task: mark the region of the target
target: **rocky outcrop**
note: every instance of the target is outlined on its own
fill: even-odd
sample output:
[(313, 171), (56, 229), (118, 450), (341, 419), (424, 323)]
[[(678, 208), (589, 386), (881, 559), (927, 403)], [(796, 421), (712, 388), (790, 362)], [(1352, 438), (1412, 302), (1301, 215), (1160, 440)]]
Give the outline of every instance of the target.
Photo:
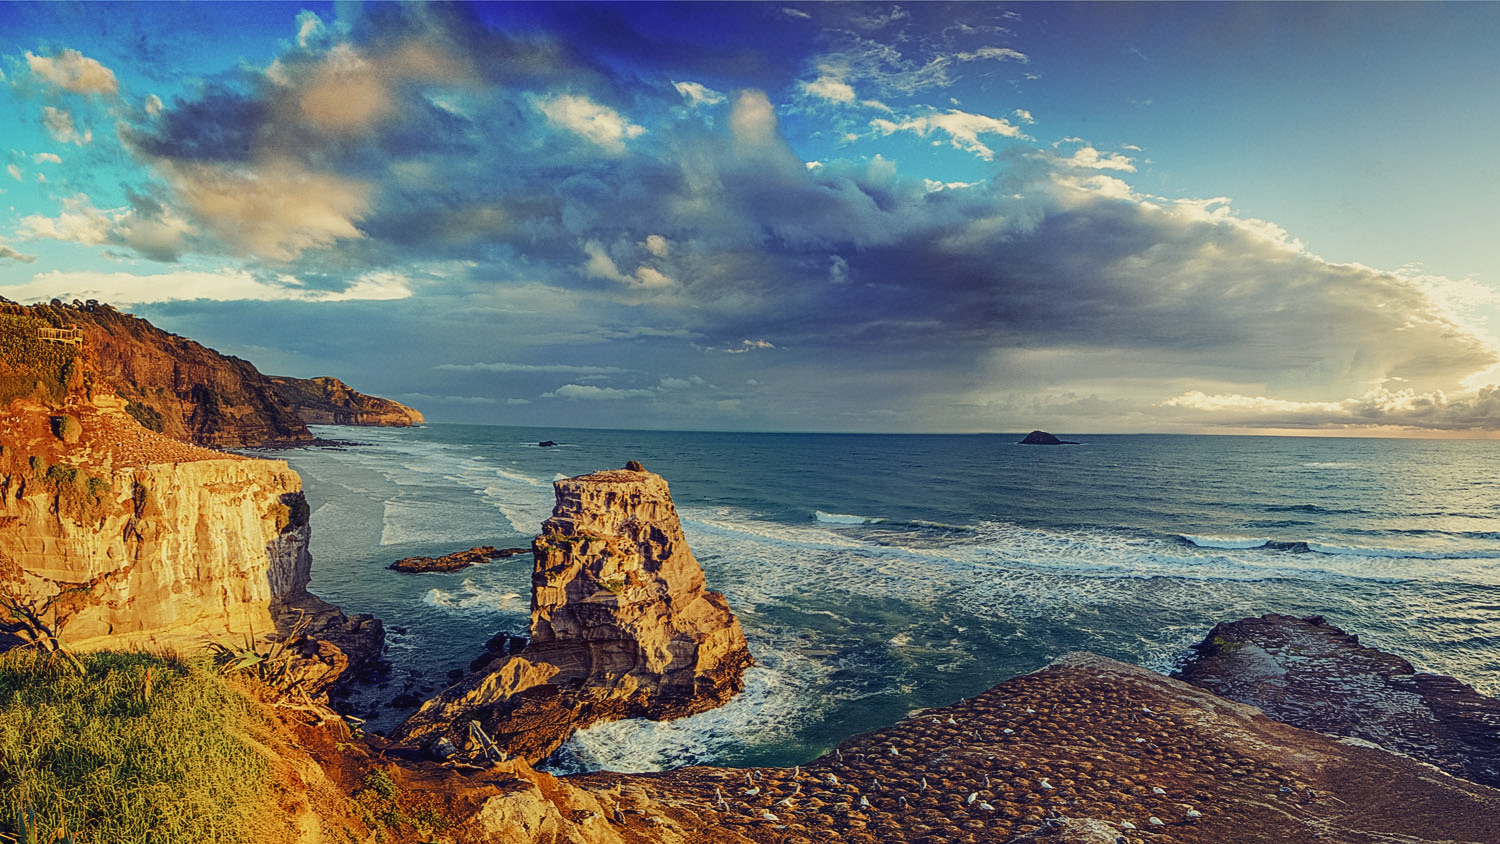
[(1272, 614), (1217, 625), (1175, 675), (1228, 699), (1256, 706), (1272, 718), (1307, 729), (1366, 740), (1483, 784), (1500, 787), (1500, 700), (1485, 696), (1454, 678), (1417, 672), (1405, 659), (1360, 644), (1358, 639), (1317, 616), (1306, 618)]
[(357, 392), (337, 378), (323, 377), (304, 379), (276, 376), (269, 379), (278, 397), (292, 407), (296, 414), (307, 424), (392, 427), (409, 427), (422, 424), (425, 417), (418, 411), (394, 401)]
[(57, 404), (67, 396), (113, 394), (125, 399), (127, 412), (142, 426), (175, 439), (220, 448), (300, 445), (315, 440), (306, 424), (411, 425), (423, 423), (422, 414), (396, 402), (355, 392), (337, 379), (271, 379), (252, 364), (159, 329), (144, 320), (93, 301), (23, 306), (0, 299), (0, 405), (17, 398)]
[(314, 438), (292, 407), (278, 396), (270, 380), (248, 361), (225, 355), (186, 338), (167, 333), (138, 318), (101, 304), (45, 305), (51, 317), (83, 332), (82, 354), (104, 386), (129, 402), (128, 411), (144, 426), (173, 438), (216, 447), (242, 447), (310, 443)]
[(556, 507), (533, 543), (531, 642), (523, 652), (491, 662), (486, 673), (474, 675), (428, 702), (397, 730), (404, 741), (426, 743), (443, 736), (460, 745), (469, 739), (464, 726), (473, 719), (508, 753), (534, 762), (546, 757), (574, 731), (596, 721), (638, 717), (666, 720), (716, 708), (743, 688), (743, 671), (752, 663), (741, 628), (722, 595), (707, 590), (702, 570), (687, 545), (665, 480), (632, 464), (632, 469), (602, 472), (555, 482)]
[(15, 400), (0, 418), (0, 600), (0, 626), (20, 630), (17, 616), (31, 611), (72, 649), (158, 647), (191, 650), (211, 640), (238, 644), (245, 638), (294, 637), (290, 644), (304, 658), (298, 668), (302, 690), (316, 697), (337, 683), (379, 666), (384, 637), (380, 622), (367, 615), (349, 616), (305, 591), (310, 575), (308, 509), (298, 476), (282, 461), (255, 460), (196, 447), (143, 429), (126, 413), (122, 399), (100, 395), (91, 402), (72, 401), (61, 408), (78, 425), (76, 438), (58, 436), (56, 408)]
[(437, 557), (418, 556), (400, 559), (389, 565), (389, 569), (405, 573), (450, 572), (498, 559), (503, 559), (522, 554), (529, 553), (529, 549), (515, 548), (497, 549), (492, 546), (478, 546), (465, 551), (455, 552)]
[(1074, 441), (1069, 441), (1063, 440), (1050, 433), (1039, 430), (1034, 430), (1025, 436), (1018, 444), (1039, 445), (1057, 445), (1080, 444)]
[[(0, 467), (0, 591), (30, 607), (45, 608), (58, 633), (72, 648), (182, 646), (209, 638), (273, 632), (272, 603), (303, 590), (308, 578), (308, 511), (298, 476), (282, 461), (252, 460), (193, 448), (139, 429), (115, 403), (69, 406), (80, 427), (79, 441), (70, 445), (52, 435), (48, 408), (15, 402), (0, 424), (4, 445)], [(156, 448), (172, 462), (151, 459)]]

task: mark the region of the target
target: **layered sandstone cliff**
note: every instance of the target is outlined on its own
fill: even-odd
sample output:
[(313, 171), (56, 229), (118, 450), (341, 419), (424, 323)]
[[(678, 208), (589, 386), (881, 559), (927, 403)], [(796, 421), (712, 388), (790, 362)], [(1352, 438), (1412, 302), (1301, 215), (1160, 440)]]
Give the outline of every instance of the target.
[[(46, 606), (60, 636), (74, 648), (178, 645), (231, 634), (272, 633), (272, 603), (304, 591), (309, 575), (308, 514), (299, 478), (283, 461), (252, 460), (195, 448), (142, 430), (124, 412), (121, 401), (104, 398), (95, 403), (65, 405), (62, 410), (16, 402), (0, 424), (5, 453), (0, 460), (0, 584), (10, 596), (38, 607)], [(75, 443), (64, 443), (54, 432), (56, 418), (73, 418), (79, 430)]]
[[(310, 573), (308, 509), (298, 476), (282, 461), (248, 459), (183, 443), (142, 428), (127, 414), (123, 399), (99, 395), (89, 402), (77, 397), (54, 407), (16, 399), (0, 417), (0, 596), (15, 610), (31, 610), (71, 649), (162, 647), (187, 650), (212, 640), (233, 642), (288, 633), (299, 616), (312, 616), (302, 631), (337, 644), (323, 655), (334, 670), (318, 669), (328, 685), (344, 670), (378, 659), (383, 634), (379, 622), (367, 616), (350, 617), (305, 592)], [(17, 630), (14, 611), (0, 619)]]
[(277, 394), (306, 424), (390, 427), (409, 427), (422, 424), (425, 418), (419, 411), (391, 400), (357, 392), (337, 378), (321, 377), (307, 379), (273, 376), (270, 380)]
[(597, 721), (640, 716), (665, 721), (721, 706), (743, 687), (743, 672), (752, 662), (742, 630), (722, 595), (707, 590), (702, 569), (689, 550), (665, 480), (632, 464), (630, 469), (597, 473), (555, 482), (556, 507), (533, 543), (531, 642), (522, 653), (497, 659), (486, 668), (428, 702), (397, 730), (401, 740), (426, 743), (444, 735), (462, 744), (468, 720), (477, 720), (506, 752), (534, 762), (546, 757), (575, 730)]

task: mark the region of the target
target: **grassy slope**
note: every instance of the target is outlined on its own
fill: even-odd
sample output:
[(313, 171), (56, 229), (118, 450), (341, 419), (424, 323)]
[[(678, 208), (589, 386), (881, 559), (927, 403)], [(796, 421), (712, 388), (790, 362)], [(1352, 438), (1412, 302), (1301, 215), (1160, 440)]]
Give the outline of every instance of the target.
[(59, 661), (51, 665), (32, 651), (16, 650), (0, 656), (0, 839), (17, 833), (19, 813), (29, 805), (44, 842), (65, 823), (78, 843), (121, 844), (140, 842), (232, 842), (253, 840), (251, 832), (271, 799), (271, 765), (245, 738), (255, 716), (251, 703), (202, 663), (137, 654), (103, 653), (82, 656), (88, 674), (82, 676)]

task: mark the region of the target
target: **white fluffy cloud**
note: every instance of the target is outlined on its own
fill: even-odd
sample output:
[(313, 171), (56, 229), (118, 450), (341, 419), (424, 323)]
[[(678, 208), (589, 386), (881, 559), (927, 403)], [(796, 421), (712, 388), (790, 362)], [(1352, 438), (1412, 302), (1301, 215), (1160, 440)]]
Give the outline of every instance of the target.
[(617, 155), (625, 153), (625, 142), (646, 133), (645, 127), (632, 123), (616, 111), (581, 95), (563, 94), (536, 99), (536, 106), (553, 125), (571, 132), (589, 141), (607, 152)]
[(852, 86), (843, 80), (828, 76), (822, 76), (810, 82), (803, 82), (800, 87), (808, 95), (830, 102), (841, 104), (853, 104), (856, 99), (856, 94)]
[(25, 58), (33, 75), (51, 85), (64, 90), (80, 94), (114, 95), (118, 92), (118, 80), (113, 72), (96, 60), (82, 55), (78, 50), (65, 49), (51, 57), (43, 57), (27, 52)]
[(716, 105), (727, 101), (725, 95), (697, 82), (686, 81), (673, 83), (676, 91), (694, 107), (709, 105)]
[(86, 129), (80, 133), (76, 125), (72, 115), (69, 111), (51, 106), (44, 106), (42, 117), (43, 125), (54, 139), (62, 143), (69, 143), (80, 146), (92, 142), (93, 136), (91, 130)]
[(290, 158), (260, 162), (254, 168), (184, 162), (161, 162), (159, 166), (184, 211), (236, 253), (278, 261), (290, 260), (310, 249), (326, 247), (338, 241), (364, 237), (357, 223), (370, 210), (370, 186), (362, 181), (310, 169)]
[(871, 126), (882, 135), (890, 135), (899, 132), (909, 132), (925, 137), (936, 131), (947, 135), (953, 147), (973, 153), (986, 161), (994, 159), (994, 150), (979, 139), (982, 134), (1018, 139), (1026, 137), (1019, 128), (1005, 119), (951, 109), (945, 112), (894, 120), (879, 118), (871, 121)]
[(1500, 386), (1489, 385), (1477, 390), (1451, 396), (1441, 390), (1423, 392), (1407, 389), (1395, 391), (1381, 387), (1359, 396), (1336, 401), (1300, 401), (1234, 394), (1207, 394), (1196, 390), (1165, 400), (1162, 407), (1182, 411), (1187, 418), (1216, 427), (1316, 429), (1385, 428), (1457, 431), (1500, 430)]
[(553, 391), (543, 394), (542, 398), (556, 398), (591, 401), (615, 401), (633, 398), (640, 398), (655, 395), (656, 391), (649, 389), (627, 389), (589, 385), (582, 385), (570, 383), (562, 386)]

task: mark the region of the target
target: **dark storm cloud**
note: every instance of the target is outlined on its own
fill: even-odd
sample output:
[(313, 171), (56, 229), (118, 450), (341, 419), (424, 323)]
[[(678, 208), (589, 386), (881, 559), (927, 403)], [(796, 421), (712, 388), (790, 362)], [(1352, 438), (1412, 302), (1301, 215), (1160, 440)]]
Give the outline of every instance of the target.
[[(422, 279), (400, 315), (319, 336), (354, 348), (368, 327), (423, 353), (425, 370), (407, 369), (393, 392), (465, 398), (481, 385), (503, 400), (667, 403), (691, 394), (705, 413), (767, 394), (768, 384), (841, 379), (847, 395), (823, 399), (857, 410), (861, 389), (892, 391), (890, 414), (939, 401), (983, 408), (988, 384), (1048, 384), (1078, 413), (1106, 403), (1088, 393), (1102, 358), (1140, 380), (1129, 387), (1136, 408), (1184, 393), (1184, 376), (1214, 387), (1181, 412), (1208, 412), (1212, 398), (1272, 389), (1294, 404), (1320, 394), (1356, 397), (1393, 378), (1424, 394), (1496, 363), (1495, 350), (1447, 316), (1418, 284), (1386, 273), (1320, 261), (1272, 226), (1234, 216), (1223, 203), (1180, 202), (1138, 194), (1116, 177), (1130, 162), (1075, 143), (1074, 155), (1016, 142), (995, 156), (994, 177), (971, 185), (935, 186), (909, 165), (878, 157), (808, 163), (791, 148), (764, 83), (779, 74), (746, 58), (712, 68), (710, 56), (679, 47), (714, 16), (692, 5), (668, 26), (659, 10), (611, 7), (596, 16), (525, 6), (557, 26), (551, 34), (507, 34), (496, 27), (523, 9), (473, 9), (376, 4), (341, 36), (309, 37), (263, 69), (240, 69), (136, 122), (125, 137), (161, 181), (132, 195), (132, 219), (157, 224), (129, 242), (147, 256), (169, 261), (190, 250), (243, 257), (267, 278), (287, 273), (305, 289), (341, 292), (378, 270)], [(893, 7), (821, 32), (838, 48), (782, 74), (781, 88), (831, 75), (890, 96), (942, 88), (960, 65), (1023, 62), (1025, 55), (976, 38), (1002, 28), (946, 29), (941, 50), (905, 55), (875, 36), (906, 25)], [(769, 6), (729, 10), (778, 18), (800, 33), (807, 21)], [(1283, 413), (1348, 413), (1329, 405), (1285, 404)], [(736, 45), (764, 59), (764, 27)], [(1029, 361), (1038, 351), (1056, 354), (1040, 376)], [(687, 82), (719, 96), (685, 96)], [(581, 383), (575, 372), (596, 372), (604, 382)], [(851, 11), (810, 7), (814, 18)], [(1464, 411), (1483, 418), (1492, 401)], [(502, 338), (516, 354), (495, 356)]]

